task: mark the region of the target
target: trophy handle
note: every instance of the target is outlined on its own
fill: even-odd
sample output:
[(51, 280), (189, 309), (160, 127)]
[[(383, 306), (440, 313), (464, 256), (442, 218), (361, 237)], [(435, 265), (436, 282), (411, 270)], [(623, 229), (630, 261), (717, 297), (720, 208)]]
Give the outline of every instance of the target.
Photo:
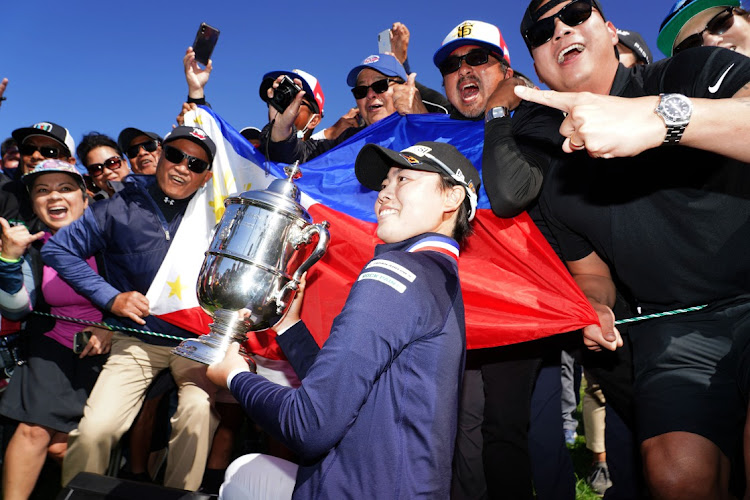
[(277, 305), (277, 314), (282, 314), (287, 307), (287, 303), (283, 299), (287, 291), (291, 290), (294, 291), (298, 290), (300, 281), (303, 274), (313, 266), (316, 262), (322, 258), (326, 251), (330, 240), (330, 234), (327, 228), (331, 225), (326, 221), (322, 221), (321, 223), (311, 224), (304, 229), (295, 243), (295, 247), (303, 243), (307, 244), (311, 241), (314, 234), (318, 234), (319, 239), (315, 249), (309, 257), (302, 263), (294, 274), (291, 280), (285, 284), (275, 297)]
[(301, 238), (305, 243), (311, 242), (313, 234), (318, 234), (319, 240), (315, 249), (309, 257), (302, 263), (294, 274), (292, 278), (295, 282), (299, 283), (303, 274), (319, 260), (323, 257), (330, 241), (330, 235), (328, 228), (330, 225), (326, 220), (318, 224), (312, 224), (308, 226), (302, 231)]

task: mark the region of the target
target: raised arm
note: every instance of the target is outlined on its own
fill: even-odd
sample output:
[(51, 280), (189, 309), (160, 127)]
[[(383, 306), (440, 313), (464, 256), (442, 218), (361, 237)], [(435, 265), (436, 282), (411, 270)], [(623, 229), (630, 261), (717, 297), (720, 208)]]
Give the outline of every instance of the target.
[(2, 105), (2, 101), (6, 100), (5, 96), (4, 98), (4, 93), (7, 87), (8, 82), (8, 78), (3, 78), (0, 82), (0, 106)]
[(538, 197), (551, 160), (550, 154), (556, 152), (561, 142), (558, 129), (563, 116), (557, 111), (541, 106), (522, 104), (514, 92), (515, 86), (523, 83), (520, 79), (513, 77), (505, 80), (501, 80), (488, 101), (487, 110), (499, 107), (514, 110), (514, 115), (494, 118), (486, 122), (482, 163), (482, 181), (488, 196), (493, 213), (499, 217), (513, 217), (526, 210)]
[(205, 100), (205, 94), (204, 89), (210, 77), (213, 67), (211, 59), (205, 68), (200, 68), (195, 58), (195, 53), (192, 47), (188, 47), (183, 58), (183, 63), (185, 76), (188, 87), (188, 98), (190, 102)]
[[(648, 149), (662, 146), (667, 132), (665, 123), (654, 111), (659, 100), (658, 95), (635, 98), (625, 98), (584, 93), (571, 93), (535, 90), (524, 87), (516, 87), (516, 93), (522, 98), (561, 110), (568, 114), (560, 127), (560, 134), (567, 138), (562, 146), (565, 153), (585, 148), (591, 156), (606, 158), (634, 156)], [(690, 98), (693, 108), (692, 115), (679, 144), (715, 153), (750, 164), (750, 143), (737, 137), (750, 137), (750, 84), (745, 84), (732, 98), (718, 99)]]

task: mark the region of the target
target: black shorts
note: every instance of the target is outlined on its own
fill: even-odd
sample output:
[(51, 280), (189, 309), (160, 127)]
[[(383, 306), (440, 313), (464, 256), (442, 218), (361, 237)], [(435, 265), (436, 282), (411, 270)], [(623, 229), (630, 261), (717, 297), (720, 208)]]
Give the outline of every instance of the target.
[(727, 457), (733, 457), (742, 442), (742, 434), (750, 389), (750, 302), (744, 301), (727, 305), (713, 306), (700, 311), (652, 320), (631, 326), (630, 333), (633, 349), (637, 430), (640, 441), (669, 432), (682, 431), (698, 434), (714, 442)]

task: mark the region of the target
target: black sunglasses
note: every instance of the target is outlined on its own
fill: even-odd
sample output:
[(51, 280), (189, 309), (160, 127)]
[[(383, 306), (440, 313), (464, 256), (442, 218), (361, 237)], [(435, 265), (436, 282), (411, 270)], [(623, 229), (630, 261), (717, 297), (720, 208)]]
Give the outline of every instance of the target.
[(29, 156), (33, 155), (38, 150), (42, 156), (49, 159), (55, 159), (60, 158), (63, 156), (60, 148), (48, 146), (37, 146), (30, 144), (20, 144), (19, 149), (20, 155)]
[(362, 85), (356, 86), (351, 89), (353, 95), (357, 100), (362, 99), (366, 97), (370, 88), (377, 94), (381, 94), (387, 91), (389, 87), (390, 82), (403, 83), (401, 79), (386, 78), (373, 82), (370, 86)]
[(497, 59), (496, 55), (485, 49), (474, 49), (463, 55), (459, 56), (452, 55), (448, 57), (440, 64), (439, 69), (442, 75), (444, 76), (452, 73), (458, 71), (463, 61), (464, 61), (471, 66), (478, 66), (488, 63), (490, 54)]
[(87, 170), (92, 177), (98, 177), (103, 174), (104, 167), (113, 171), (119, 169), (122, 165), (122, 159), (118, 155), (113, 157), (109, 158), (102, 163), (91, 164), (87, 166)]
[(706, 31), (714, 35), (722, 35), (732, 27), (734, 23), (734, 7), (727, 7), (709, 20), (704, 29), (699, 32), (689, 36), (685, 39), (673, 49), (673, 55), (686, 49), (702, 46), (704, 42), (703, 35)]
[(159, 145), (159, 141), (154, 139), (154, 140), (147, 141), (142, 143), (134, 144), (130, 146), (126, 149), (126, 155), (131, 159), (135, 157), (139, 154), (140, 148), (142, 148), (147, 152), (155, 152)]
[(575, 0), (551, 16), (537, 21), (524, 31), (523, 36), (531, 48), (536, 48), (548, 42), (554, 36), (555, 28), (555, 19), (558, 18), (566, 25), (572, 27), (577, 26), (589, 19), (592, 13), (592, 4), (590, 0)]
[(187, 159), (187, 166), (193, 173), (201, 174), (209, 168), (209, 163), (206, 161), (187, 154), (176, 148), (165, 144), (164, 149), (165, 158), (170, 162), (174, 164), (180, 164), (185, 159)]

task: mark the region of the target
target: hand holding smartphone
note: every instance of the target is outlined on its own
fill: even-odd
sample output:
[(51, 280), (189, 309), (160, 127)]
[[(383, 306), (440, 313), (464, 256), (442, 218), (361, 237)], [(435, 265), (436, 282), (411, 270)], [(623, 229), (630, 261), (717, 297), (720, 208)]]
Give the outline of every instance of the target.
[(391, 29), (387, 29), (382, 31), (378, 35), (378, 52), (382, 54), (383, 53), (391, 53), (392, 51), (390, 35), (391, 36)]
[(73, 349), (74, 353), (79, 354), (84, 350), (90, 339), (92, 332), (90, 331), (79, 331), (74, 334), (73, 343)]
[(192, 46), (195, 53), (195, 60), (204, 66), (208, 64), (218, 39), (220, 32), (219, 30), (205, 23), (201, 23)]

